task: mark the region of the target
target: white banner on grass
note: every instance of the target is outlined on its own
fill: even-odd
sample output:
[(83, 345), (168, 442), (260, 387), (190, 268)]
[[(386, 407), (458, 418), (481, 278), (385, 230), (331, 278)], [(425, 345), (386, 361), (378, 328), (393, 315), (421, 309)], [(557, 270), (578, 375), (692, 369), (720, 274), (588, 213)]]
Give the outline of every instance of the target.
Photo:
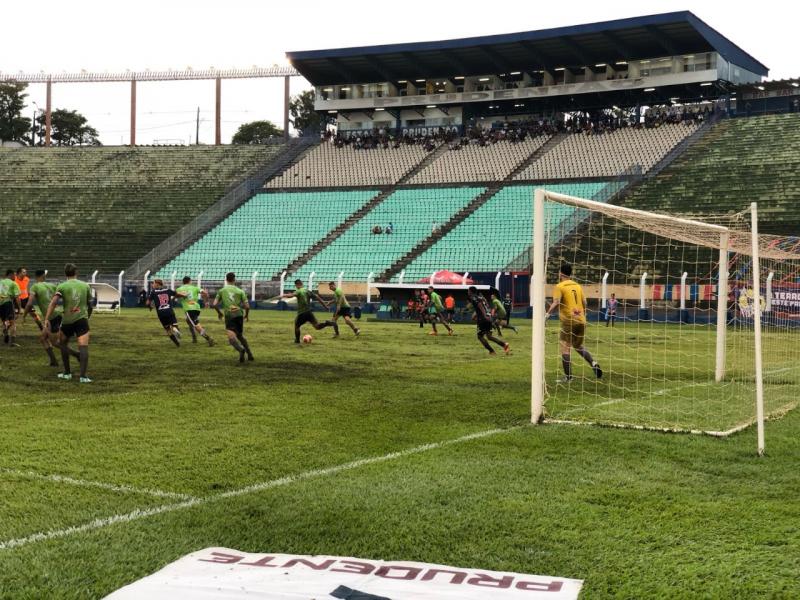
[(485, 599), (530, 600), (552, 599), (559, 600), (577, 599), (582, 585), (581, 580), (462, 568), (423, 563), (386, 561), (329, 556), (312, 556), (277, 554), (251, 554), (223, 548), (210, 548), (188, 555), (167, 566), (160, 571), (125, 587), (107, 597), (111, 600), (126, 600), (146, 598), (150, 600), (208, 600), (212, 599), (237, 600), (245, 598), (249, 600), (438, 600), (442, 599), (481, 600)]

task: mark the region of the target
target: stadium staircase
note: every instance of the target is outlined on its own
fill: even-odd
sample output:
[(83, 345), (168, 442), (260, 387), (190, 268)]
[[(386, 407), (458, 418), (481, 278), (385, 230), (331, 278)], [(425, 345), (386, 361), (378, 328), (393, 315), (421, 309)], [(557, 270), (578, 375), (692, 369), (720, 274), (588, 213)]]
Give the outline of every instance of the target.
[(571, 134), (563, 133), (557, 133), (550, 138), (546, 143), (535, 151), (512, 171), (508, 178), (510, 180), (515, 178), (522, 173), (526, 171), (528, 167), (564, 141)]
[(269, 161), (261, 165), (231, 188), (215, 203), (206, 210), (156, 246), (126, 269), (126, 278), (141, 278), (147, 270), (155, 272), (175, 256), (205, 235), (242, 205), (263, 189), (266, 182), (288, 168), (299, 160), (318, 143), (318, 139), (311, 137), (291, 138), (283, 151)]
[(319, 240), (307, 250), (293, 260), (284, 270), (288, 273), (295, 273), (304, 266), (318, 254), (379, 205), (395, 191), (397, 187), (404, 184), (413, 179), (416, 175), (439, 157), (443, 152), (447, 151), (447, 144), (441, 144), (408, 172), (400, 180), (395, 186), (385, 188), (377, 195), (332, 230), (323, 238)]

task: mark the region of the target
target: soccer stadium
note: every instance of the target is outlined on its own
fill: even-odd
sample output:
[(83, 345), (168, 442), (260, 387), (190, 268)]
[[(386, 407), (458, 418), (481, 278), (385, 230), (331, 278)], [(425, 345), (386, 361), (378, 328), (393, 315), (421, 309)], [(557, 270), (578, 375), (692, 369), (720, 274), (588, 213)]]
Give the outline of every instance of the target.
[[(0, 73), (0, 420), (0, 598), (391, 599), (800, 598), (800, 477), (800, 116), (800, 79), (777, 79), (747, 48), (692, 12), (681, 11), (526, 31), (469, 37), (286, 52), (286, 66), (216, 69)], [(167, 88), (179, 81), (214, 85), (213, 143), (199, 144), (200, 108), (192, 142), (142, 143), (142, 90)], [(77, 85), (86, 97), (105, 84), (130, 93), (124, 144), (100, 143), (97, 131), (55, 106), (62, 89)], [(222, 114), (233, 80), (268, 81), (282, 88), (283, 124), (244, 123), (228, 141)], [(26, 95), (34, 89), (47, 96), (30, 120)]]

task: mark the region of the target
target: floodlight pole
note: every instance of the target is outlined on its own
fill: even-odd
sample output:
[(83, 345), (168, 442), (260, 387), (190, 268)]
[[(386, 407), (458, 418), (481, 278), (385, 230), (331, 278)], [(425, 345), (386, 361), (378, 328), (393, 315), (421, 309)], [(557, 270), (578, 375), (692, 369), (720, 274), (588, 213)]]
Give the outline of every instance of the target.
[(174, 290), (175, 288), (175, 284), (177, 272), (177, 270), (174, 270), (171, 275), (171, 283), (170, 288)]
[(340, 271), (339, 275), (338, 276), (338, 287), (341, 287), (342, 285), (344, 273), (344, 271)]
[(313, 292), (313, 282), (316, 275), (316, 271), (312, 271), (310, 275), (309, 276), (309, 282), (308, 287), (309, 291)]
[(284, 131), (284, 139), (288, 141), (289, 135), (289, 118), (290, 96), (290, 76), (284, 76), (284, 117), (283, 121)]
[(465, 272), (462, 277), (462, 285), (466, 285), (467, 280), (470, 273), (469, 272)]
[(258, 272), (259, 271), (255, 271), (252, 273), (251, 282), (251, 302), (255, 302), (256, 296), (256, 283)]
[(431, 275), (429, 281), (429, 285), (433, 286), (434, 285), (434, 281), (436, 272), (435, 270)]
[(496, 274), (495, 279), (495, 287), (498, 291), (499, 293), (500, 285), (500, 281), (502, 272), (498, 271)]
[(398, 281), (401, 286), (403, 283), (404, 278), (405, 274), (405, 269), (403, 269), (399, 275)]
[(46, 100), (45, 123), (45, 147), (50, 147), (51, 143), (52, 111), (52, 81), (49, 76), (46, 83)]
[(765, 450), (764, 429), (764, 401), (762, 351), (762, 328), (761, 319), (762, 315), (761, 304), (760, 273), (760, 252), (758, 234), (758, 223), (757, 202), (751, 202), (751, 232), (753, 299), (754, 334), (755, 340), (755, 364), (756, 398), (757, 442), (757, 451), (759, 456), (763, 455)]
[(148, 269), (144, 275), (143, 282), (143, 288), (146, 293), (148, 289), (149, 279), (151, 272), (150, 270), (149, 270)]
[(136, 78), (131, 78), (130, 101), (130, 146), (136, 146), (136, 125), (137, 97), (136, 99), (137, 91), (137, 87)]
[(198, 274), (197, 277), (197, 287), (200, 288), (202, 287), (202, 278), (204, 274), (204, 271), (201, 270)]
[(99, 272), (99, 270), (95, 270), (92, 275), (91, 279), (91, 283), (94, 284), (96, 283), (96, 278)]
[(221, 78), (217, 77), (215, 81), (216, 96), (215, 99), (215, 145), (221, 145)]
[(609, 272), (606, 271), (602, 277), (601, 286), (601, 308), (606, 310), (607, 306), (607, 281), (609, 277)]

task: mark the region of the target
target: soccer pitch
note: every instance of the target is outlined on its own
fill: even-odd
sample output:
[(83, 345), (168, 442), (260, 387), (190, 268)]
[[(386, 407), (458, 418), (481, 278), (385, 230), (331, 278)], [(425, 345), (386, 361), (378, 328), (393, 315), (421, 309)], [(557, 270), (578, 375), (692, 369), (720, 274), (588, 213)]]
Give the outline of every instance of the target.
[[(585, 579), (582, 597), (800, 597), (800, 547), (797, 458), (800, 453), (800, 410), (767, 425), (767, 457), (756, 458), (754, 428), (723, 438), (553, 424), (530, 427), (530, 321), (518, 321), (520, 335), (505, 332), (514, 352), (490, 358), (476, 340), (474, 324), (456, 325), (456, 337), (430, 337), (414, 323), (364, 322), (360, 339), (343, 326), (339, 340), (324, 329), (309, 346), (293, 344), (292, 313), (254, 311), (245, 331), (257, 361), (241, 365), (209, 311), (204, 320), (218, 345), (192, 344), (184, 326), (184, 345), (177, 350), (164, 335), (154, 314), (128, 309), (120, 316), (93, 316), (89, 385), (58, 381), (35, 337), (39, 330), (28, 320), (20, 335), (21, 349), (0, 348), (0, 596), (4, 598), (98, 598), (186, 554), (213, 545), (248, 551), (335, 555), (419, 561)], [(613, 329), (591, 325), (586, 342), (610, 374), (602, 384), (586, 378), (587, 367), (574, 358), (578, 383), (551, 388), (546, 411), (558, 417), (592, 421), (608, 411), (622, 411), (626, 402), (600, 405), (630, 394), (645, 344), (662, 345), (671, 325)], [(659, 395), (674, 413), (664, 420), (690, 427), (714, 426), (724, 414), (698, 408), (698, 398), (709, 398), (703, 348), (713, 344), (713, 332), (692, 330), (675, 354), (692, 358), (669, 367), (652, 385), (667, 385), (674, 393), (655, 394), (627, 414), (644, 422)], [(797, 398), (797, 375), (787, 370), (768, 382), (778, 403)], [(548, 383), (558, 377), (557, 325), (551, 322), (547, 332)], [(746, 372), (747, 356), (731, 357), (731, 370)], [(732, 413), (733, 421), (752, 403), (749, 396)]]

